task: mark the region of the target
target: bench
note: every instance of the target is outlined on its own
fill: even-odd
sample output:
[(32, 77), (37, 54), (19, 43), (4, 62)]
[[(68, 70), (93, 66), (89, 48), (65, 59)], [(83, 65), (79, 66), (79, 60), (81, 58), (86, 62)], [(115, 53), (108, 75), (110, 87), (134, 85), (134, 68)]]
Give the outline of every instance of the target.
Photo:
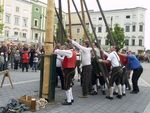
[(0, 88), (1, 87), (2, 88), (5, 78), (8, 77), (10, 83), (12, 88), (13, 88), (13, 86), (9, 72), (9, 70), (2, 70), (4, 71), (0, 71), (0, 75), (4, 74), (2, 75), (4, 75), (2, 80)]

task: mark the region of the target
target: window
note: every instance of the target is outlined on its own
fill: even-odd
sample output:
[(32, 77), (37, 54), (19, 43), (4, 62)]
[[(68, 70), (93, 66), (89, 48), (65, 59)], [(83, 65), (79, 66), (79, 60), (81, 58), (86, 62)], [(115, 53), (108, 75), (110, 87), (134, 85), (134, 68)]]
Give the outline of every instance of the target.
[(34, 26), (38, 27), (38, 20), (34, 20)]
[(5, 30), (5, 36), (8, 37), (9, 37), (9, 30)]
[(127, 14), (126, 19), (130, 19), (130, 15), (128, 15)]
[(16, 16), (15, 19), (15, 23), (13, 24), (18, 25), (19, 25), (19, 17)]
[(26, 33), (24, 33), (22, 34), (23, 38), (26, 38), (26, 36), (27, 38)]
[(136, 30), (136, 26), (134, 24), (132, 27), (132, 31), (135, 32)]
[(132, 39), (132, 46), (136, 45), (135, 44), (135, 39)]
[(27, 27), (28, 18), (27, 20), (27, 18), (23, 18), (23, 27)]
[(139, 46), (142, 46), (142, 39), (139, 39)]
[(10, 16), (11, 15), (7, 14), (5, 16), (5, 21), (6, 23), (10, 23)]
[(130, 26), (125, 26), (125, 30), (126, 32), (130, 32)]
[(101, 33), (102, 31), (102, 27), (98, 27), (98, 32)]
[(78, 27), (77, 29), (77, 33), (80, 33), (80, 29)]
[(18, 32), (14, 32), (14, 36), (18, 36)]
[(102, 17), (99, 17), (99, 20), (102, 20)]
[(35, 40), (38, 40), (38, 33), (35, 33)]
[(19, 7), (16, 7), (16, 12), (19, 12)]
[(143, 25), (139, 25), (139, 31), (142, 32), (143, 30)]
[(128, 46), (129, 44), (129, 40), (127, 38), (125, 41), (125, 45)]

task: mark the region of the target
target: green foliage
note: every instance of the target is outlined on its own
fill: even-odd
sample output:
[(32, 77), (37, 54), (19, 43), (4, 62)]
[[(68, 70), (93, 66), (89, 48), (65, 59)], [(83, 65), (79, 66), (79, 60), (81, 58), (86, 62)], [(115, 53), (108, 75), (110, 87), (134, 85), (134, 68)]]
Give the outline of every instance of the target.
[(2, 4), (0, 7), (0, 13), (3, 13), (4, 10)]
[(3, 30), (4, 24), (0, 24), (0, 33), (1, 35)]
[[(124, 46), (125, 40), (124, 29), (122, 28), (117, 24), (116, 24), (113, 31), (111, 28), (111, 32), (116, 45), (120, 48), (123, 48)], [(107, 35), (108, 41), (109, 39), (109, 44), (112, 45), (111, 41), (112, 43), (112, 40), (110, 40), (110, 36), (108, 35)]]
[[(95, 41), (94, 36), (94, 34), (89, 32), (89, 31), (90, 30), (86, 29), (88, 36), (90, 39), (91, 43), (93, 43)], [(84, 42), (85, 41), (84, 38), (85, 36), (86, 38), (86, 34), (85, 33), (82, 39), (84, 39), (82, 41)], [(88, 40), (88, 39), (87, 38), (87, 40)]]
[[(67, 37), (65, 37), (64, 32), (62, 36), (61, 31), (61, 29), (60, 31), (61, 27), (59, 23), (56, 25), (58, 26), (56, 30), (56, 34), (55, 41), (60, 43), (63, 44), (67, 41)], [(66, 31), (65, 29), (65, 32), (67, 35)]]

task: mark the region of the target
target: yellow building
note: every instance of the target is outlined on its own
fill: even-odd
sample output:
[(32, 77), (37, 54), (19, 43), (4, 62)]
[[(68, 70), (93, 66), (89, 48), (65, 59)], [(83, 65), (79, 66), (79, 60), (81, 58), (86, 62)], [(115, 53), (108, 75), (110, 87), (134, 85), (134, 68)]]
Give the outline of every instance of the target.
[[(71, 15), (71, 26), (72, 38), (78, 42), (80, 42), (81, 43), (84, 37), (84, 31), (80, 21), (76, 12), (72, 12)], [(69, 23), (68, 12), (66, 15), (66, 25), (67, 33), (69, 33)], [(86, 12), (84, 12), (85, 18), (85, 22), (87, 30), (89, 27), (89, 22)], [(82, 18), (82, 13), (80, 12), (79, 12), (81, 16)]]

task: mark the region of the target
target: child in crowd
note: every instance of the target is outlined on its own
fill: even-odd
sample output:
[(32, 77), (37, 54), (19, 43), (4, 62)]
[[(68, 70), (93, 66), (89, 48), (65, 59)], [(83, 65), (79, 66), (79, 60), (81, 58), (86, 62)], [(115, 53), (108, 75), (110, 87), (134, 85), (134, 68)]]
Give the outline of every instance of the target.
[(35, 73), (37, 71), (38, 61), (39, 61), (38, 56), (38, 54), (36, 53), (34, 54), (33, 63), (32, 70), (34, 71), (35, 69)]

